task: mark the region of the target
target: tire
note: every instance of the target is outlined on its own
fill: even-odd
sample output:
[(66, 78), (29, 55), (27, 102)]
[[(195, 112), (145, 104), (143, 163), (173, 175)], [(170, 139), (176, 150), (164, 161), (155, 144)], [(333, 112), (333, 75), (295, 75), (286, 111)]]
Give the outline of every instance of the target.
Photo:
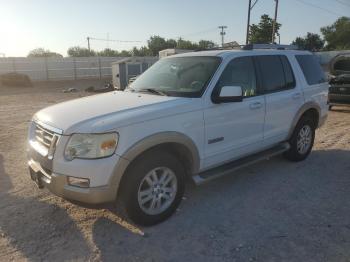
[[(185, 190), (185, 170), (179, 160), (174, 156), (166, 152), (158, 151), (151, 151), (136, 159), (130, 166), (125, 175), (125, 180), (122, 184), (122, 190), (121, 195), (127, 215), (134, 223), (145, 226), (150, 226), (162, 222), (171, 216), (175, 212), (181, 201)], [(172, 179), (165, 185), (167, 179)], [(155, 179), (154, 174), (156, 174), (157, 180)], [(142, 206), (141, 201), (145, 201)], [(152, 193), (144, 193), (152, 191)], [(151, 181), (154, 186), (151, 186)], [(163, 186), (162, 182), (165, 182)]]
[(328, 108), (330, 112), (332, 109), (332, 105), (328, 105), (330, 106)]
[[(292, 136), (289, 141), (290, 147), (288, 151), (284, 153), (284, 157), (289, 160), (296, 162), (305, 160), (311, 152), (314, 143), (315, 133), (315, 122), (311, 119), (307, 117), (302, 117), (304, 118), (300, 119), (293, 132)], [(302, 144), (306, 144), (307, 142), (307, 147), (303, 147)], [(307, 130), (311, 133), (306, 136)], [(298, 142), (302, 145), (298, 147)], [(306, 143), (302, 143), (303, 140)]]

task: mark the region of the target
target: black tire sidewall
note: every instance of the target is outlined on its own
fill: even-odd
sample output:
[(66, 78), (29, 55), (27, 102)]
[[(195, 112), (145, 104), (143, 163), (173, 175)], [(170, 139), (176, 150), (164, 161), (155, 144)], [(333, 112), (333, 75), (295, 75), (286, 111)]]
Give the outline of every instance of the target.
[[(311, 151), (313, 147), (315, 136), (315, 123), (309, 118), (305, 117), (300, 120), (295, 128), (292, 136), (290, 140), (289, 141), (291, 148), (284, 154), (286, 158), (292, 161), (301, 161), (307, 158)], [(299, 133), (302, 128), (307, 125), (311, 128), (312, 136), (311, 140), (311, 144), (308, 150), (303, 154), (299, 153), (297, 149), (297, 142)]]
[[(140, 157), (130, 164), (131, 166), (126, 173), (126, 180), (123, 184), (123, 199), (127, 213), (130, 219), (136, 223), (141, 225), (148, 226), (162, 222), (173, 214), (181, 201), (185, 190), (185, 171), (180, 161), (175, 157), (173, 155), (166, 152), (150, 152)], [(144, 212), (139, 205), (138, 200), (138, 190), (141, 182), (147, 173), (157, 167), (166, 167), (172, 170), (177, 178), (177, 192), (173, 203), (163, 212), (157, 215), (149, 215)]]

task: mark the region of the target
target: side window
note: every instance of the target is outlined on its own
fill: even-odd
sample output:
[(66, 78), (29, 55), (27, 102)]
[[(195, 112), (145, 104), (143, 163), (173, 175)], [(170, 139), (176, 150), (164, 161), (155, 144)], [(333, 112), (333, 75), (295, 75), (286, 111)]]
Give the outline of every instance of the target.
[(220, 78), (216, 86), (218, 88), (225, 86), (242, 86), (243, 96), (246, 97), (255, 96), (257, 92), (256, 82), (256, 78), (255, 69), (253, 61), (251, 57), (240, 57), (234, 59), (227, 65)]
[(285, 75), (286, 87), (287, 88), (294, 88), (296, 83), (295, 82), (295, 78), (293, 72), (293, 71), (287, 57), (283, 55), (281, 56), (280, 57), (283, 67)]
[(261, 56), (256, 56), (260, 69), (260, 70), (262, 77), (262, 86), (264, 93), (269, 93), (286, 89), (286, 82), (283, 64), (282, 65), (282, 61), (278, 55), (265, 55)]
[(297, 55), (295, 56), (302, 70), (306, 80), (309, 85), (312, 85), (322, 83), (327, 81), (326, 78), (325, 74), (322, 69), (319, 63), (313, 55)]

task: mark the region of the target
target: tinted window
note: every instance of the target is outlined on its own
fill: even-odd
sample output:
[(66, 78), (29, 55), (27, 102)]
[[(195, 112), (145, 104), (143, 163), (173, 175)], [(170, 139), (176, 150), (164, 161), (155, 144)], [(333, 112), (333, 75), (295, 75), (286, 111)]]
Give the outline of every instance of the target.
[(295, 87), (295, 78), (292, 69), (288, 60), (287, 57), (283, 56), (280, 56), (280, 57), (283, 67), (285, 75), (286, 88), (291, 88)]
[(253, 61), (251, 57), (241, 57), (232, 60), (227, 66), (223, 72), (217, 84), (217, 87), (220, 88), (224, 86), (242, 86), (243, 96), (247, 97), (256, 95), (256, 78), (255, 69)]
[(276, 55), (270, 55), (268, 56), (257, 56), (256, 58), (259, 64), (260, 70), (262, 77), (263, 90), (266, 93), (277, 91), (286, 88), (286, 85), (284, 71), (282, 63), (280, 57)]
[(306, 80), (309, 85), (312, 85), (321, 83), (326, 82), (326, 78), (324, 73), (319, 63), (313, 55), (296, 55), (296, 58), (302, 70)]

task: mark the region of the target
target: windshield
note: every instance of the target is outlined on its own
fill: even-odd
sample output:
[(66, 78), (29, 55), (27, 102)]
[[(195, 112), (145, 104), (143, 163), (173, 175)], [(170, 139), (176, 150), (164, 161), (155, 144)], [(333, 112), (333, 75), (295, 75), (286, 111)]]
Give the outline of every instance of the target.
[(171, 96), (200, 97), (217, 68), (221, 60), (219, 57), (211, 57), (196, 56), (192, 57), (173, 57), (161, 59), (135, 80), (130, 86), (131, 90), (138, 92), (145, 91), (151, 91), (165, 94)]

